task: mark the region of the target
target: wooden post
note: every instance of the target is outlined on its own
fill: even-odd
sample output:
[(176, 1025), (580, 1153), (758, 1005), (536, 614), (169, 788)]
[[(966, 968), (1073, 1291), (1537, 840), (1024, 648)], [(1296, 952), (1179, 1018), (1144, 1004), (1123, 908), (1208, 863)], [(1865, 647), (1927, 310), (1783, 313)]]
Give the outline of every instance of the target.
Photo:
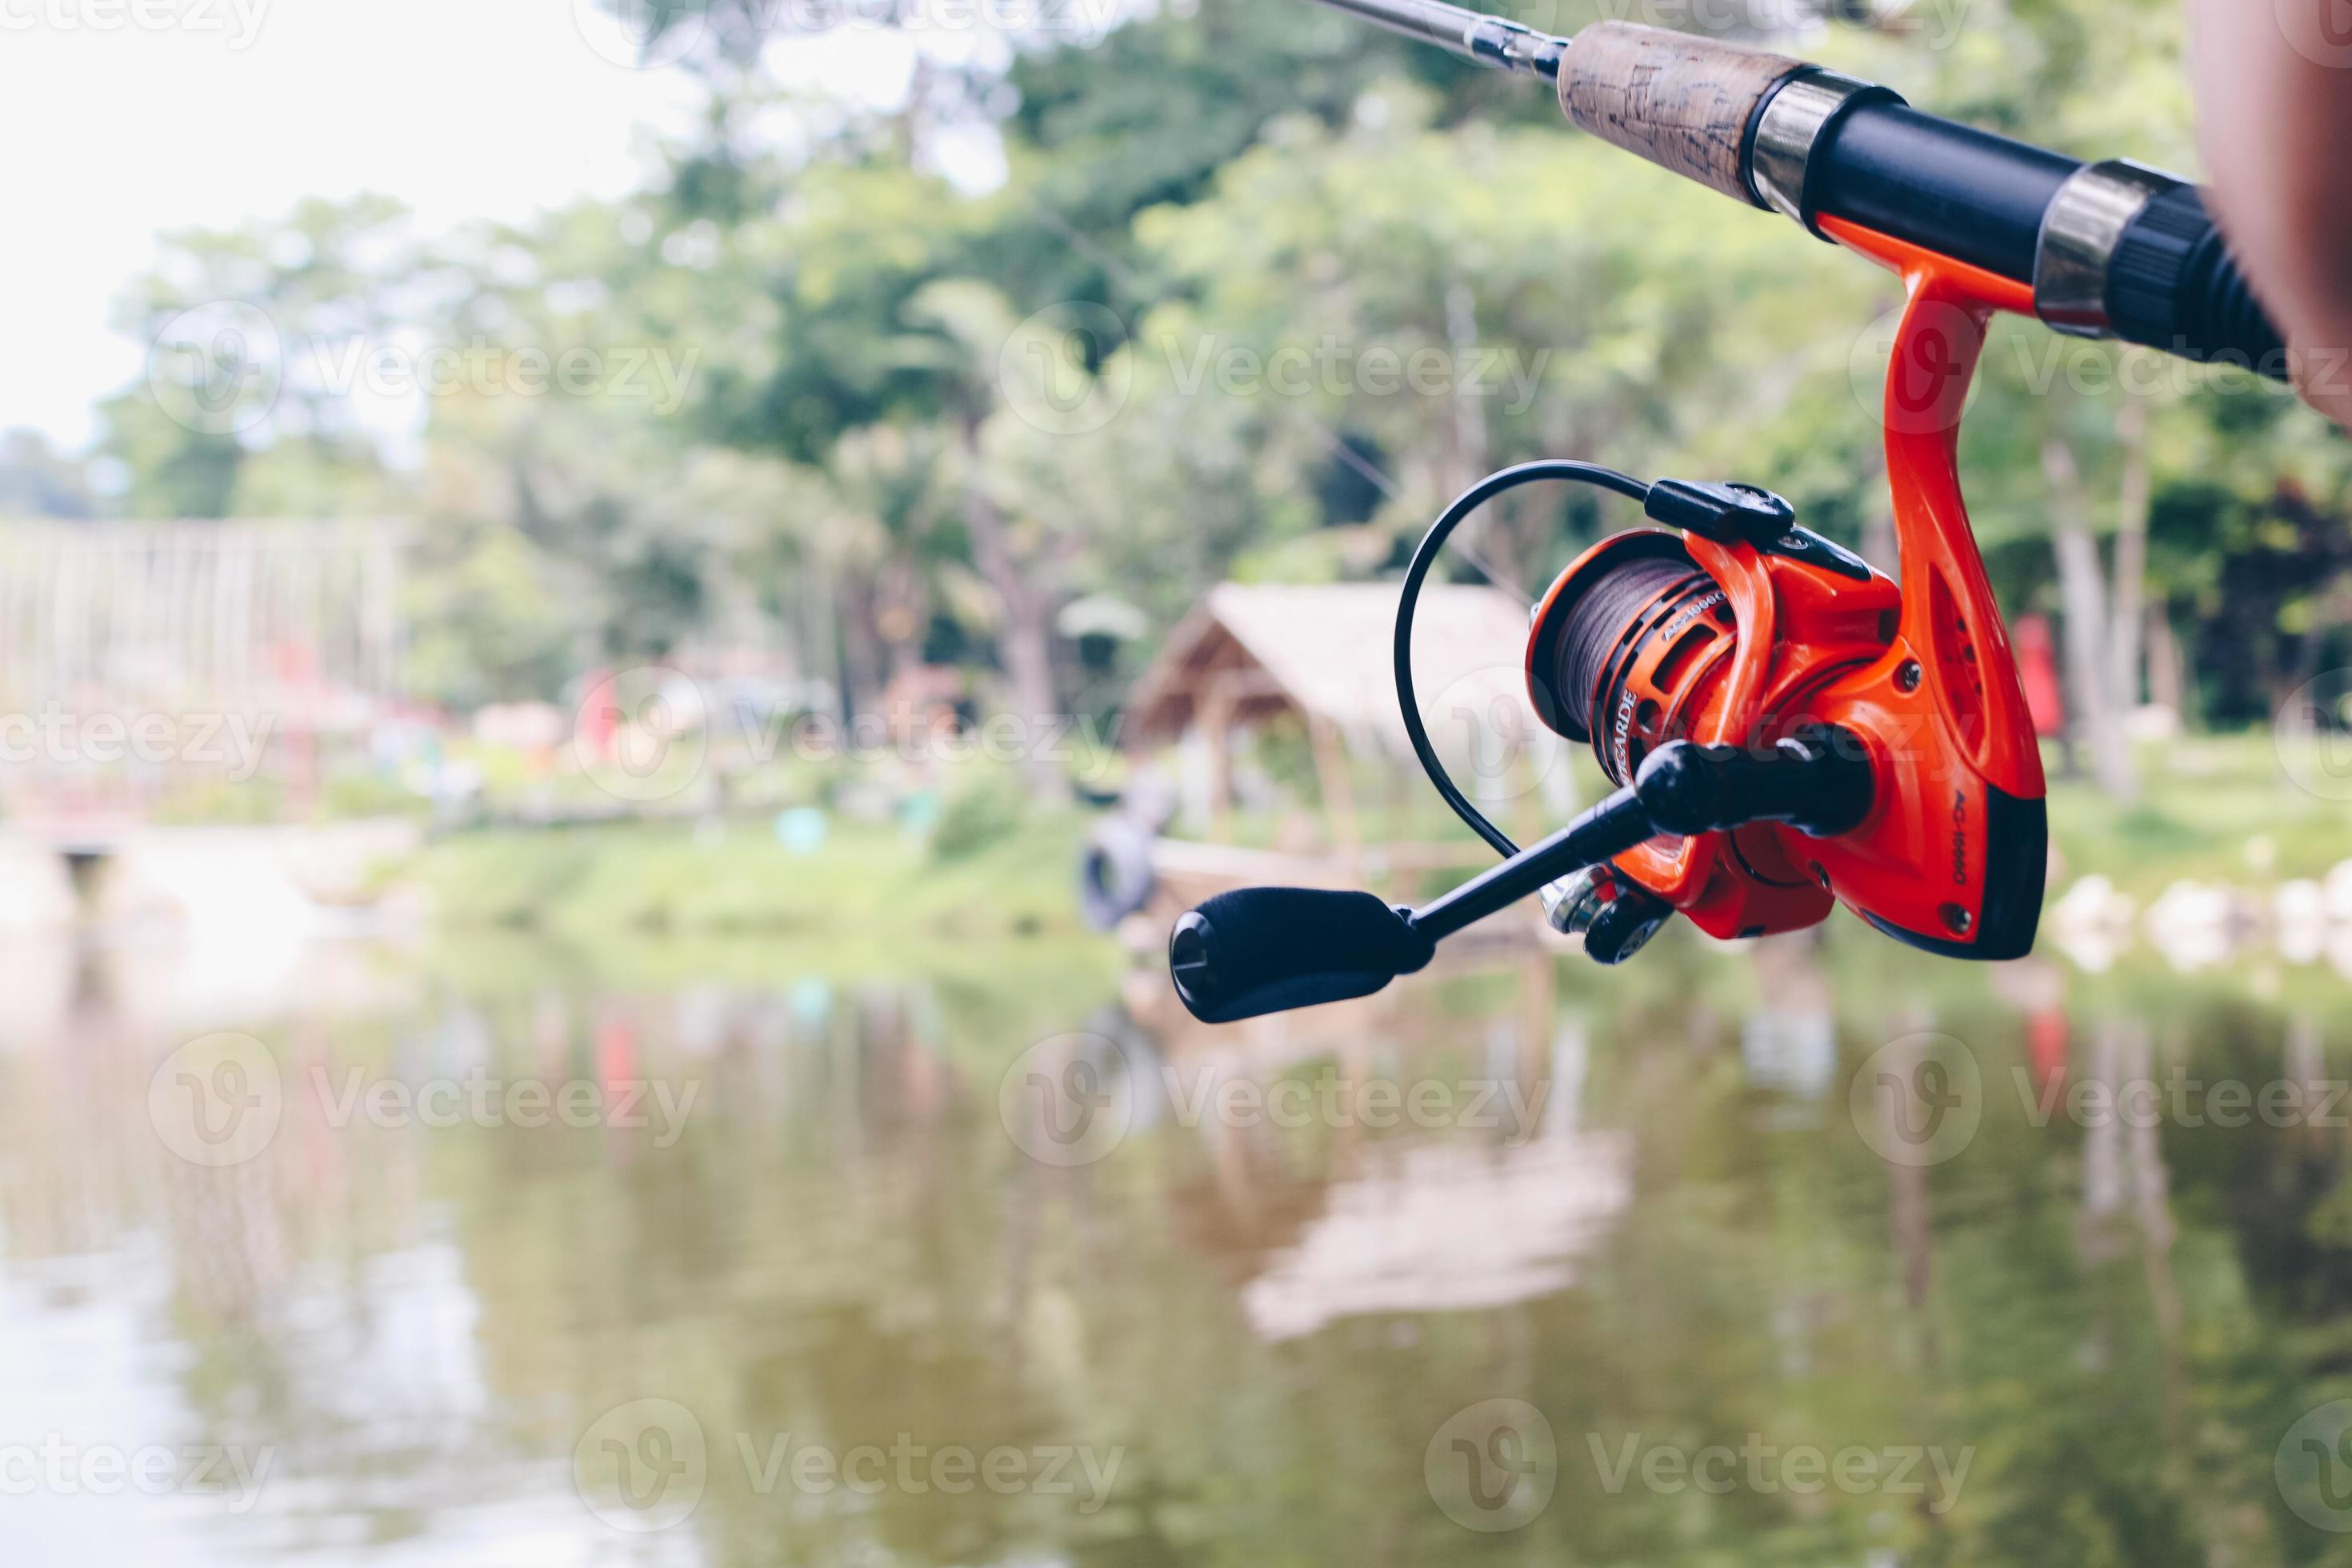
[(1207, 834), (1211, 842), (1225, 843), (1229, 838), (1231, 806), (1230, 734), (1234, 704), (1225, 682), (1213, 676), (1204, 682), (1196, 714), (1206, 745), (1210, 770)]
[(1332, 816), (1338, 851), (1350, 867), (1361, 871), (1362, 839), (1346, 750), (1336, 726), (1328, 718), (1309, 713), (1307, 721), (1315, 754), (1319, 786), (1327, 811)]

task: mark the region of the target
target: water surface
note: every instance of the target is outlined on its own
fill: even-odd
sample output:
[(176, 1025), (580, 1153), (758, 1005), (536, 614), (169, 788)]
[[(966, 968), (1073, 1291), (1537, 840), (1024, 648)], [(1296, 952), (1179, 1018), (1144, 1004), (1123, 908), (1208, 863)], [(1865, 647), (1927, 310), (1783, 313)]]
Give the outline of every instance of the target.
[(2310, 1563), (2352, 1555), (2352, 1196), (2344, 1187), (2352, 1008), (2325, 972), (2257, 966), (2205, 978), (1935, 964), (1846, 931), (1723, 954), (1669, 941), (1622, 973), (1526, 952), (1463, 963), (1370, 1003), (1215, 1033), (1183, 1023), (1151, 977), (1046, 942), (961, 953), (928, 973), (891, 953), (656, 946), (592, 956), (500, 936), (419, 949), (335, 944), (256, 973), (165, 946), (12, 949), (0, 969), (18, 1004), (0, 1030), (0, 1510), (14, 1562), (566, 1563)]

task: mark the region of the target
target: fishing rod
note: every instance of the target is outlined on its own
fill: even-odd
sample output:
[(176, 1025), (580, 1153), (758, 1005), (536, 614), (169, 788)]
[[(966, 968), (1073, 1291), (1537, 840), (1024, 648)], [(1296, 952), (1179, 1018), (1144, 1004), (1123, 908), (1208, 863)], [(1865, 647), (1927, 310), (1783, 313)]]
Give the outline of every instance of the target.
[[(1882, 415), (1897, 569), (1893, 576), (1800, 523), (1785, 500), (1748, 484), (1635, 477), (1570, 458), (1525, 463), (1475, 485), (1436, 519), (1402, 584), (1391, 658), (1405, 736), (1441, 798), (1503, 858), (1498, 865), (1417, 910), (1364, 893), (1288, 888), (1240, 889), (1213, 897), (1175, 922), (1168, 956), (1177, 993), (1194, 1016), (1213, 1024), (1368, 994), (1432, 962), (1437, 943), (1530, 896), (1599, 963), (1622, 963), (1677, 914), (1717, 939), (1748, 938), (1814, 926), (1840, 905), (1904, 945), (1950, 959), (2013, 960), (2033, 947), (2048, 868), (2046, 777), (2014, 658), (1968, 518), (1958, 471), (1958, 430), (1992, 313), (2033, 315), (2064, 333), (2110, 337), (2284, 377), (2286, 354), (2191, 184), (2126, 160), (2086, 163), (1916, 111), (1891, 90), (1799, 60), (1623, 22), (1600, 23), (1564, 38), (1434, 0), (1316, 0), (1490, 67), (1552, 80), (1569, 120), (1602, 139), (1742, 202), (1773, 210), (1902, 278), (1906, 300), (1892, 345)], [(1549, 837), (1522, 849), (1481, 813), (1449, 777), (1420, 713), (1411, 638), (1418, 596), (1449, 533), (1496, 496), (1538, 481), (1584, 484), (1639, 505), (1648, 524), (1604, 537), (1563, 571), (1537, 609), (1524, 655), (1528, 698), (1544, 725), (1591, 750), (1615, 792)]]
[(2223, 360), (2284, 380), (2288, 355), (2191, 182), (2126, 159), (2086, 162), (1918, 111), (1890, 89), (1786, 57), (1631, 23), (1600, 22), (1565, 38), (1435, 0), (1313, 0), (1487, 66), (1554, 80), (1564, 114), (1581, 130), (1739, 201), (1775, 210), (1830, 239), (1827, 219), (1854, 225), (2032, 287), (2034, 315), (2064, 333), (2124, 340), (2198, 360)]

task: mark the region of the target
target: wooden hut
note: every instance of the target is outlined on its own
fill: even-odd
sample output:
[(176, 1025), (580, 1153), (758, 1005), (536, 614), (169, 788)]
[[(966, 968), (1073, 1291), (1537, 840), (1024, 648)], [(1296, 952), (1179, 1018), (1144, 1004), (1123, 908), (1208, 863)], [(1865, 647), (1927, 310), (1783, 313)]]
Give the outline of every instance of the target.
[[(1183, 888), (1276, 877), (1302, 884), (1355, 885), (1389, 872), (1475, 867), (1492, 858), (1482, 844), (1367, 843), (1355, 790), (1360, 763), (1373, 760), (1418, 777), (1393, 686), (1391, 644), (1400, 590), (1395, 584), (1298, 586), (1224, 584), (1213, 589), (1172, 634), (1129, 698), (1124, 743), (1136, 752), (1175, 749), (1185, 827), (1199, 837), (1161, 841), (1160, 877)], [(1413, 642), (1417, 700), (1432, 738), (1467, 793), (1495, 800), (1494, 811), (1544, 816), (1573, 802), (1563, 743), (1540, 726), (1526, 696), (1523, 658), (1528, 613), (1508, 595), (1484, 586), (1436, 585), (1424, 589), (1416, 609)], [(1236, 739), (1284, 715), (1296, 715), (1309, 737), (1329, 851), (1286, 858), (1231, 847)]]

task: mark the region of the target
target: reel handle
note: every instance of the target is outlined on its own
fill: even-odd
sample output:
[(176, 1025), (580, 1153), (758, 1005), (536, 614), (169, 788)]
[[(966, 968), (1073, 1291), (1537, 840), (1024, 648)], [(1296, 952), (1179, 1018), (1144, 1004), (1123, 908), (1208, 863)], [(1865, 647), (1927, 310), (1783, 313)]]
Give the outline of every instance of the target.
[(1179, 920), (1170, 938), (1170, 967), (1180, 998), (1195, 1017), (1213, 1025), (1372, 994), (1400, 974), (1416, 972), (1431, 962), (1433, 938), (1414, 929), (1406, 911), (1391, 908), (1371, 894), (1275, 887), (1239, 889), (1214, 896)]
[(1541, 842), (1519, 852), (1418, 910), (1391, 908), (1369, 893), (1278, 888), (1244, 889), (1217, 895), (1179, 920), (1170, 938), (1170, 968), (1180, 998), (1195, 1017), (1211, 1025), (1372, 994), (1400, 974), (1416, 972), (1431, 962), (1436, 942), (1580, 869), (1600, 864), (1662, 832), (1699, 833), (1774, 819), (1820, 836), (1847, 832), (1867, 816), (1872, 799), (1873, 772), (1860, 742), (1849, 734), (1817, 727), (1762, 754), (1675, 741), (1645, 758), (1634, 784), (1622, 788)]

